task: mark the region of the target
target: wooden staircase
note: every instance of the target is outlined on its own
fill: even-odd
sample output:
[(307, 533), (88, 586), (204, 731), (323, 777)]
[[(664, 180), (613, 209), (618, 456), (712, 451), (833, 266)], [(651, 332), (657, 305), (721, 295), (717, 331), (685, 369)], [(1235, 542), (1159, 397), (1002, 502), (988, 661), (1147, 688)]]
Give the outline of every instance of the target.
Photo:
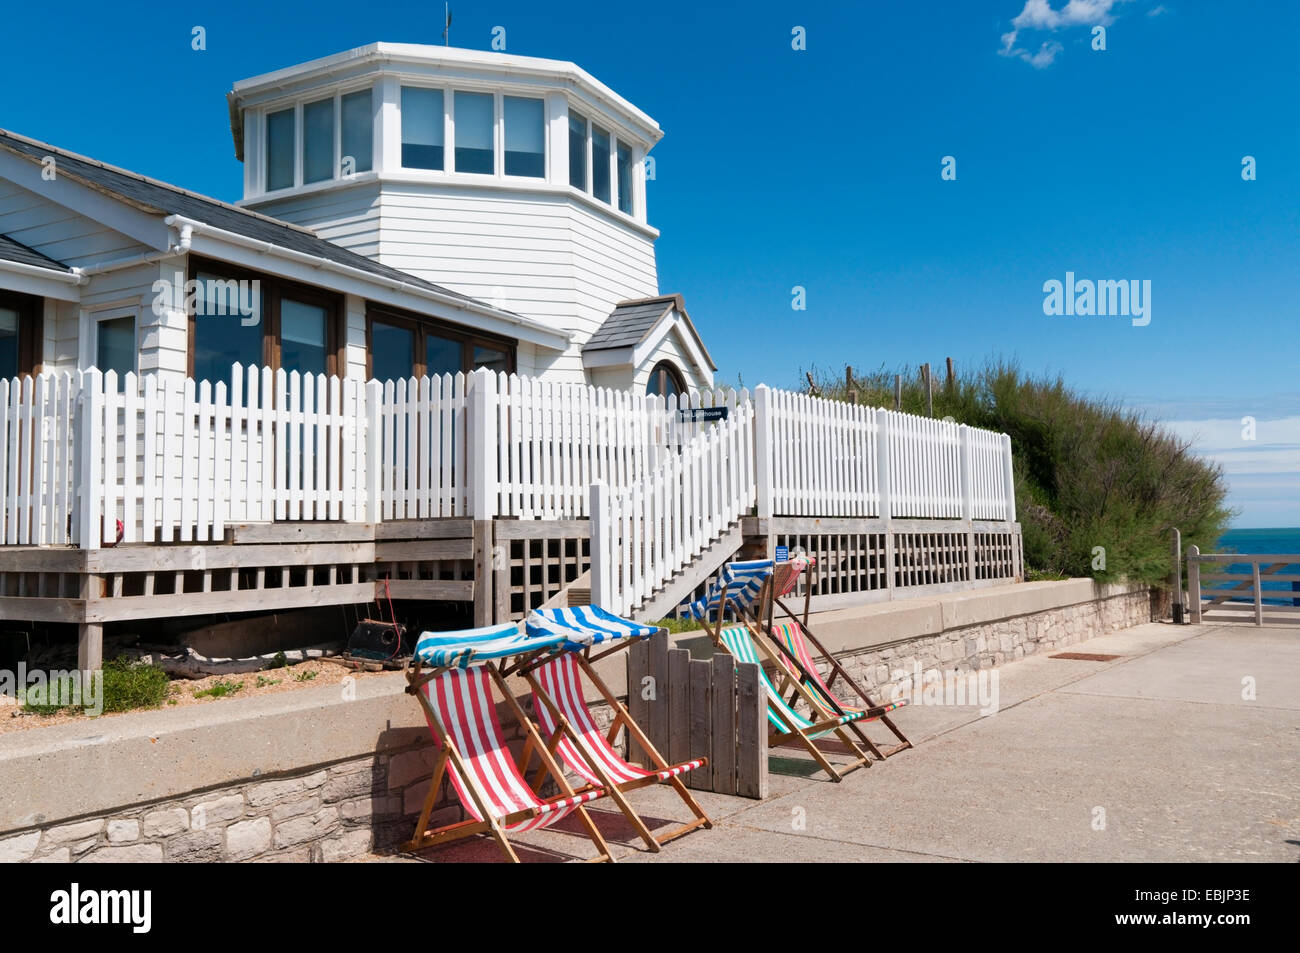
[[(702, 583), (715, 573), (740, 550), (744, 540), (740, 522), (735, 521), (707, 547), (681, 568), (668, 580), (656, 589), (627, 615), (635, 621), (646, 622), (658, 620), (668, 615)], [(588, 570), (545, 602), (541, 608), (552, 608), (591, 605), (591, 572)]]

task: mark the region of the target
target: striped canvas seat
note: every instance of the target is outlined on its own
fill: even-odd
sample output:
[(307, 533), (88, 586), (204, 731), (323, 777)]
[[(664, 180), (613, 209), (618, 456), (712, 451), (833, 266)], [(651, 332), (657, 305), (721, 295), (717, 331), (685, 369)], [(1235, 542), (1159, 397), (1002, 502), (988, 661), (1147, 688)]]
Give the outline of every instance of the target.
[[(797, 622), (788, 621), (775, 624), (771, 630), (780, 647), (792, 658), (798, 662), (798, 666), (810, 677), (814, 684), (808, 685), (810, 702), (815, 705), (824, 717), (833, 717), (840, 711), (866, 715), (868, 710), (840, 702), (822, 677), (809, 651), (800, 626)], [(903, 707), (907, 702), (903, 700), (882, 705), (871, 710), (871, 720)]]
[[(664, 781), (700, 767), (703, 762), (697, 759), (660, 770), (648, 770), (629, 763), (613, 748), (591, 714), (584, 697), (577, 659), (572, 654), (566, 654), (544, 664), (535, 673), (542, 691), (551, 699), (590, 753), (598, 762), (611, 782), (620, 786), (652, 778), (657, 781)], [(592, 785), (598, 787), (605, 783), (595, 772), (573, 738), (563, 734), (556, 750), (565, 765)], [(557, 730), (558, 724), (554, 713), (534, 692), (534, 709), (545, 734), (549, 736)]]
[[(719, 632), (719, 639), (738, 662), (750, 662), (759, 666), (760, 679), (768, 696), (768, 720), (775, 729), (783, 733), (790, 733), (795, 730), (807, 731), (816, 725), (791, 708), (771, 681), (762, 667), (762, 660), (754, 644), (749, 630), (742, 624), (723, 628)], [(837, 725), (843, 725), (862, 719), (867, 713), (861, 710), (844, 714), (827, 715)], [(829, 728), (819, 733), (808, 736), (814, 738), (834, 729)]]
[(637, 623), (617, 616), (597, 606), (570, 607), (533, 610), (526, 619), (526, 631), (529, 636), (538, 639), (561, 637), (564, 641), (564, 648), (571, 651), (614, 642), (621, 639), (637, 639), (649, 637), (659, 630), (657, 626)]
[(727, 563), (718, 580), (704, 598), (682, 605), (694, 619), (718, 619), (724, 588), (728, 601), (743, 612), (753, 606), (760, 594), (764, 583), (771, 574), (775, 566), (771, 559)]
[(507, 623), (499, 625), (465, 630), (422, 633), (417, 641), (415, 655), (421, 661), (434, 668), (458, 667), (464, 669), (472, 662), (510, 657), (535, 652), (559, 651), (565, 641), (564, 635), (539, 631), (521, 631), (517, 623)]
[(467, 785), (473, 784), (484, 798), (495, 820), (500, 821), (513, 815), (526, 815), (502, 826), (508, 831), (525, 831), (549, 826), (563, 818), (583, 803), (604, 796), (606, 791), (596, 788), (569, 797), (544, 801), (533, 792), (522, 776), (504, 740), (491, 690), (490, 673), (484, 666), (466, 669), (450, 668), (427, 682), (421, 689), (461, 757), (461, 763), (471, 778), (463, 777), (453, 764), (448, 766), (448, 773), (462, 805), (478, 821), (485, 821)]

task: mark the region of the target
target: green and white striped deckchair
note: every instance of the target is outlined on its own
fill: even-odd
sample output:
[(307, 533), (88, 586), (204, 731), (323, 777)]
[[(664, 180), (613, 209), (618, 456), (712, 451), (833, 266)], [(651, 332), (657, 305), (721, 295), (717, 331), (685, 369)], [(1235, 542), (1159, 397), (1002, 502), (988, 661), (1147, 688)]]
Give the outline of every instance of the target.
[[(869, 711), (860, 709), (839, 714), (823, 711), (820, 706), (823, 700), (811, 697), (812, 689), (788, 667), (786, 660), (761, 639), (755, 639), (748, 624), (742, 624), (717, 628), (714, 640), (716, 645), (730, 653), (737, 661), (757, 664), (768, 700), (769, 744), (773, 746), (799, 746), (804, 748), (833, 780), (840, 781), (844, 775), (860, 767), (871, 765), (871, 756), (845, 728), (853, 723), (869, 717)], [(798, 712), (784, 697), (782, 689), (787, 686), (792, 689), (792, 700), (800, 697), (821, 720), (811, 720)], [(848, 754), (854, 759), (848, 764), (834, 765), (826, 757), (827, 753)], [(765, 668), (765, 663), (771, 667), (781, 685), (774, 684)], [(820, 741), (828, 735), (835, 735), (835, 741)]]

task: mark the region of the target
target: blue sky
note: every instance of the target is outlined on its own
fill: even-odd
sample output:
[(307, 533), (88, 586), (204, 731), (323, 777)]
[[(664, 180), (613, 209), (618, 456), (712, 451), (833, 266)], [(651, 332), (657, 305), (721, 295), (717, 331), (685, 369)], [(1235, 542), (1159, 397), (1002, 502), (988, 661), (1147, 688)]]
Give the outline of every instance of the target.
[[(505, 26), (509, 52), (573, 60), (654, 116), (665, 130), (649, 192), (650, 221), (663, 231), (658, 247), (662, 291), (681, 291), (727, 381), (796, 386), (804, 368), (957, 361), (959, 369), (992, 356), (1015, 357), (1028, 371), (1061, 373), (1075, 386), (1158, 414), (1228, 468), (1240, 525), (1300, 525), (1300, 384), (1297, 369), (1300, 131), (1294, 49), (1300, 14), (1294, 4), (1173, 0), (1009, 0), (783, 4), (757, 0), (742, 4), (453, 3), (453, 45), (487, 50), (494, 26)], [(103, 3), (60, 6), (55, 40), (47, 8), (20, 4), (7, 11), (9, 73), (28, 80), (5, 85), (0, 126), (225, 199), (240, 198), (241, 170), (231, 150), (224, 96), (234, 80), (373, 41), (441, 42), (441, 3), (187, 3), (132, 16)], [(1044, 316), (1043, 283), (1069, 271), (1081, 278), (1151, 280), (1151, 324), (1135, 328), (1127, 317)], [(806, 288), (807, 311), (791, 311), (791, 288)], [(207, 30), (207, 51), (190, 50), (194, 25)], [(943, 156), (956, 158), (956, 180), (940, 179)], [(1256, 158), (1257, 180), (1242, 181), (1242, 158)], [(806, 28), (807, 50), (790, 48), (794, 26)], [(1091, 50), (1095, 25), (1106, 27), (1106, 50)], [(1239, 437), (1246, 416), (1257, 419), (1255, 441)]]

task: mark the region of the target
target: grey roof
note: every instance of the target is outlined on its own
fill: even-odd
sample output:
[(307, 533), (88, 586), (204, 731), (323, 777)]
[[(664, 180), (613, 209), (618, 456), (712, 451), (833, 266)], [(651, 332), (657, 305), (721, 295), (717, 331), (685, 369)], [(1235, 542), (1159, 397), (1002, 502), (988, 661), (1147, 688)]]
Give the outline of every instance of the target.
[(57, 261), (13, 239), (6, 235), (0, 234), (0, 259), (16, 262), (23, 264), (65, 272), (72, 271), (66, 264)]
[(161, 213), (174, 214), (249, 238), (268, 242), (283, 248), (313, 255), (381, 277), (397, 280), (489, 308), (485, 303), (357, 254), (319, 237), (313, 231), (118, 168), (0, 129), (0, 147), (40, 163), (44, 157), (52, 155), (56, 158), (58, 173)]
[(584, 352), (637, 346), (647, 339), (668, 313), (674, 310), (679, 312), (712, 369), (716, 368), (685, 308), (683, 299), (680, 293), (649, 298), (632, 300), (620, 302), (582, 348)]

